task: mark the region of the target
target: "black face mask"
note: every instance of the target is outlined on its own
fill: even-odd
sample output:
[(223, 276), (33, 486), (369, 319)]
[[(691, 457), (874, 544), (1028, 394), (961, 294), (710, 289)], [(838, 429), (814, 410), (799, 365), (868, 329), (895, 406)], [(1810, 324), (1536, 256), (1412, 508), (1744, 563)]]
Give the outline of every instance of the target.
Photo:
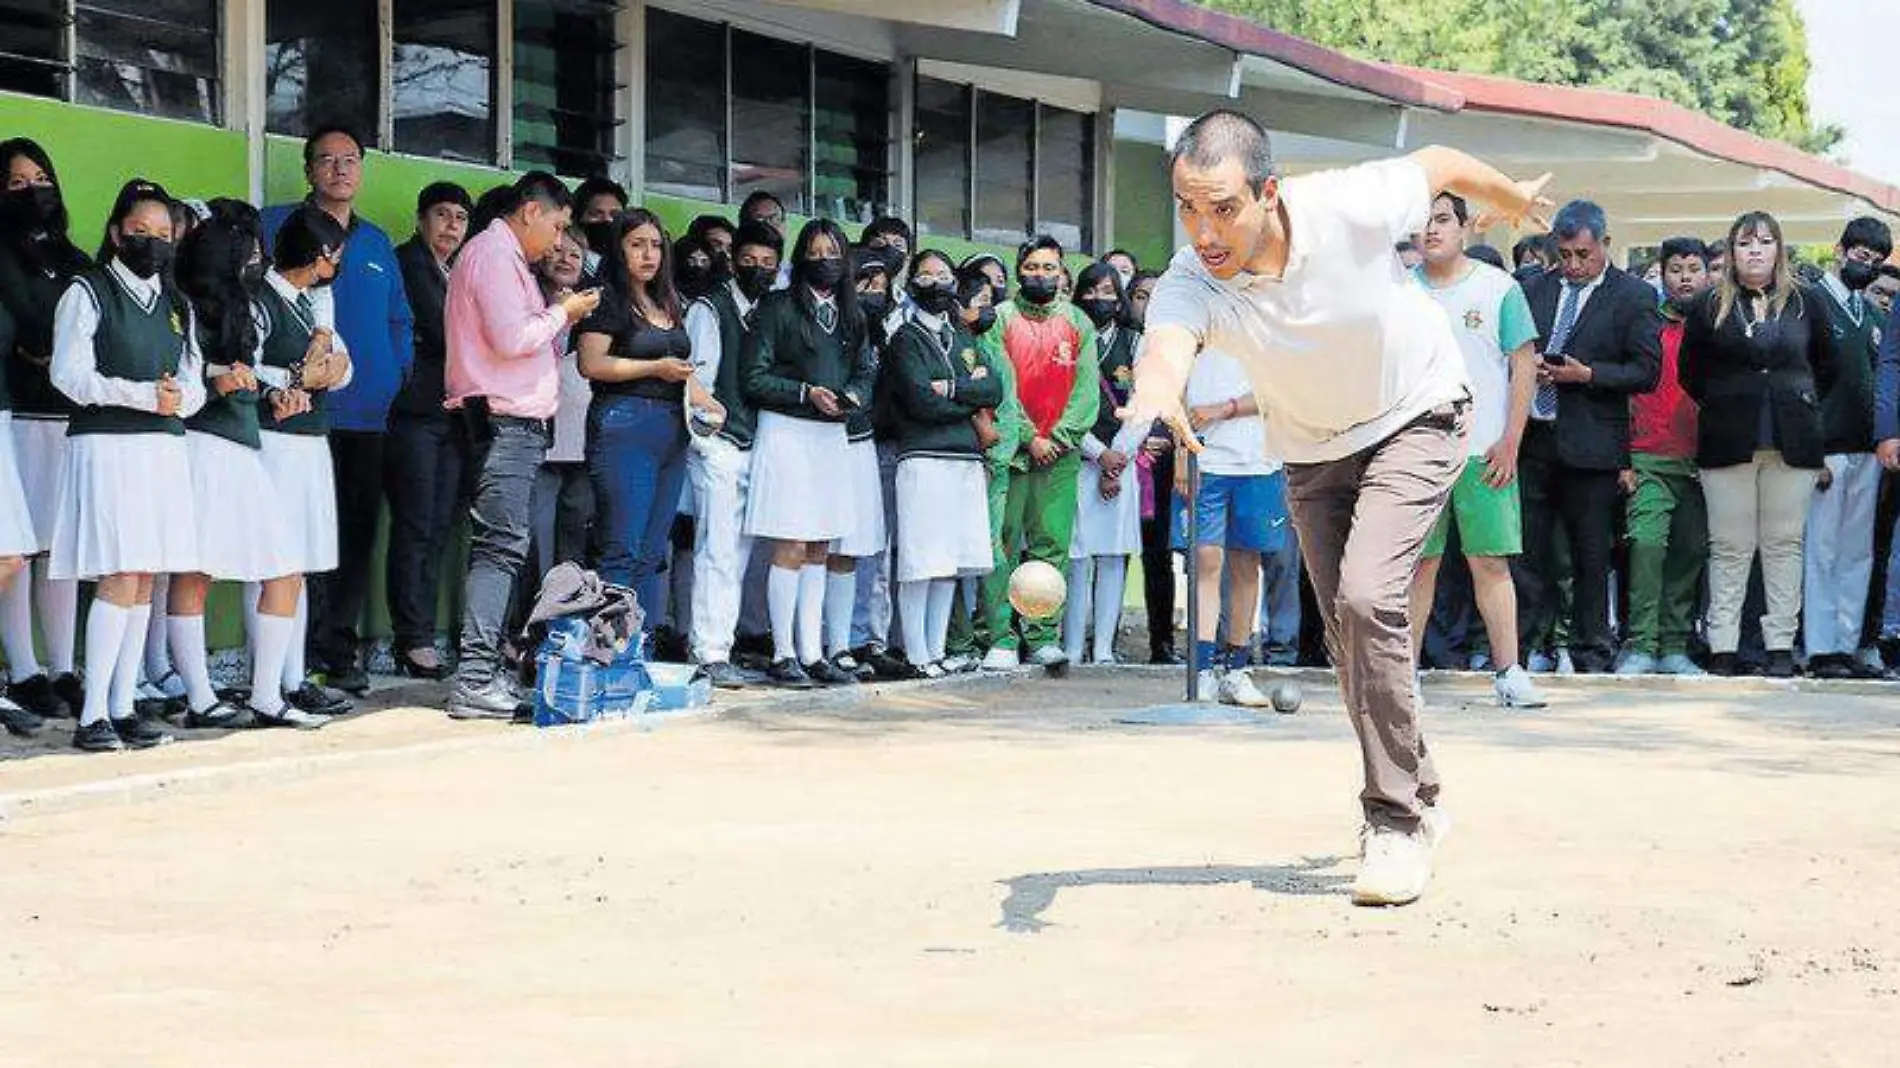
[(677, 287), (682, 294), (691, 298), (703, 296), (712, 289), (716, 281), (714, 268), (710, 265), (702, 265), (688, 262), (680, 264), (675, 270), (675, 279)]
[(889, 309), (889, 298), (887, 293), (865, 292), (860, 292), (857, 297), (859, 307), (868, 320), (875, 321), (881, 320)]
[(4, 193), (4, 208), (7, 219), (14, 227), (26, 231), (39, 231), (50, 225), (64, 204), (58, 187), (33, 185)]
[(979, 311), (975, 322), (967, 325), (972, 336), (980, 336), (988, 332), (994, 325), (996, 321), (996, 312), (994, 307), (985, 306)]
[(772, 289), (777, 277), (776, 269), (758, 265), (745, 266), (741, 265), (735, 269), (735, 278), (739, 291), (749, 300), (755, 302)]
[(952, 288), (936, 284), (925, 284), (913, 282), (908, 288), (912, 300), (921, 310), (934, 315), (945, 315), (957, 308), (957, 296)]
[(1851, 292), (1858, 292), (1867, 288), (1878, 276), (1877, 267), (1855, 260), (1848, 260), (1840, 269), (1840, 281)]
[(1076, 302), (1098, 329), (1106, 326), (1115, 320), (1120, 310), (1120, 301), (1114, 298), (1084, 298)]
[(171, 241), (146, 235), (121, 237), (116, 257), (134, 274), (142, 279), (150, 279), (167, 269), (172, 262), (174, 251)]
[(991, 287), (992, 299), (992, 307), (999, 307), (1008, 300), (1007, 288), (1006, 284), (996, 284)]
[(1041, 306), (1051, 303), (1055, 298), (1059, 289), (1059, 281), (1056, 277), (1041, 275), (1021, 275), (1018, 280), (1018, 294), (1029, 303)]
[(255, 290), (264, 283), (267, 267), (262, 261), (245, 263), (240, 273), (241, 284), (247, 289)]
[(589, 251), (604, 257), (612, 241), (613, 224), (609, 220), (600, 222), (584, 223), (581, 228), (588, 244)]
[(844, 262), (841, 257), (825, 257), (805, 261), (805, 278), (809, 285), (820, 292), (833, 292), (843, 279), (845, 270)]

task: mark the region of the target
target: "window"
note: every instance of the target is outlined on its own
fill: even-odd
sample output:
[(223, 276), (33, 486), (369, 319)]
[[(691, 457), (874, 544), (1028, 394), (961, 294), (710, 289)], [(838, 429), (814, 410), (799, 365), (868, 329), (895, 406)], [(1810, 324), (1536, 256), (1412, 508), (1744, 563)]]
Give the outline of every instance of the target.
[(919, 76), (916, 88), (913, 164), (915, 192), (914, 224), (919, 234), (965, 238), (969, 233), (971, 118), (971, 90), (965, 86)]
[(810, 205), (806, 197), (810, 141), (811, 68), (808, 50), (802, 45), (740, 31), (730, 32), (730, 53), (739, 59), (731, 67), (731, 144), (730, 197), (735, 203), (760, 190), (774, 194), (790, 212), (806, 213)]
[(325, 123), (350, 126), (368, 144), (377, 144), (380, 62), (377, 0), (267, 0), (265, 85), (268, 131), (300, 137)]
[(613, 135), (618, 124), (614, 112), (616, 40), (614, 22), (615, 0), (514, 0), (514, 165), (518, 168), (543, 168), (570, 175), (603, 173), (616, 158)]
[(0, 89), (147, 114), (215, 123), (220, 119), (219, 0), (0, 0)]
[(983, 242), (1014, 245), (1028, 238), (1034, 215), (1034, 194), (1035, 102), (981, 91), (976, 93), (976, 172), (973, 239)]
[(889, 208), (892, 153), (890, 71), (888, 64), (858, 59), (649, 7), (646, 24), (646, 185), (652, 191), (716, 202), (738, 203), (757, 190), (776, 195), (790, 211), (864, 223)]
[(1094, 136), (1092, 115), (1040, 105), (1038, 123), (1037, 180), (1037, 218), (1035, 230), (1055, 237), (1068, 250), (1085, 250), (1092, 246)]
[(819, 51), (815, 54), (813, 119), (815, 152), (813, 179), (814, 212), (836, 219), (865, 223), (886, 212), (890, 201), (891, 136), (890, 77), (886, 65)]
[(391, 68), (392, 148), (402, 152), (487, 163), (495, 160), (494, 94), (497, 6), (494, 0), (393, 0)]
[(726, 35), (724, 26), (649, 8), (646, 26), (647, 75), (646, 186), (653, 191), (713, 202), (726, 202)]

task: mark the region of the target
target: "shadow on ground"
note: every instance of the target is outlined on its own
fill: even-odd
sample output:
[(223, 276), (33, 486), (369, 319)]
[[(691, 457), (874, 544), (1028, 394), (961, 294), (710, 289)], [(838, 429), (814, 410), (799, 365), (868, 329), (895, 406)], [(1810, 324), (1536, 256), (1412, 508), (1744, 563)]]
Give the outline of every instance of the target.
[(1254, 889), (1281, 895), (1303, 897), (1342, 896), (1348, 892), (1352, 877), (1342, 873), (1331, 873), (1344, 859), (1338, 856), (1306, 857), (1293, 864), (1247, 867), (1230, 866), (1146, 867), (1024, 874), (1001, 882), (1010, 892), (1001, 905), (1001, 918), (996, 926), (1014, 933), (1036, 933), (1052, 924), (1041, 917), (1053, 906), (1059, 890), (1086, 887), (1201, 887), (1245, 883)]

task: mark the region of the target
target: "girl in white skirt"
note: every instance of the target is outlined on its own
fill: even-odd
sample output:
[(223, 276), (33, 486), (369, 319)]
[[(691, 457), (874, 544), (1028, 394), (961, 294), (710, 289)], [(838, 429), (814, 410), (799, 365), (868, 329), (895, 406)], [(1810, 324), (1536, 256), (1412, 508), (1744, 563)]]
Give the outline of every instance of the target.
[[(828, 559), (823, 611), (825, 650), (831, 666), (864, 682), (876, 675), (870, 663), (860, 663), (851, 653), (851, 631), (858, 591), (860, 566), (884, 553), (888, 545), (881, 471), (878, 459), (872, 410), (877, 403), (875, 396), (850, 412), (846, 421), (847, 442), (843, 467), (836, 473), (840, 491), (851, 495), (854, 521), (848, 533), (832, 545)], [(889, 306), (892, 271), (882, 249), (856, 249), (852, 251), (852, 286), (866, 325), (865, 351), (875, 374), (886, 341), (883, 323)]]
[[(33, 531), (24, 493), (14, 460), (10, 423), (9, 397), (4, 376), (0, 376), (0, 598), (15, 585), (27, 582), (24, 572), (28, 556), (38, 551), (37, 539)], [(41, 717), (0, 695), (0, 725), (9, 733), (22, 737), (34, 735), (42, 724)], [(10, 349), (13, 325), (10, 314), (0, 305), (0, 353)]]
[[(0, 349), (13, 410), (8, 434), (26, 510), (12, 514), (16, 522), (24, 518), (35, 540), (27, 556), (41, 555), (36, 575), (25, 574), (0, 592), (0, 637), (10, 673), (9, 698), (45, 719), (77, 716), (84, 699), (74, 660), (78, 583), (51, 579), (44, 553), (50, 549), (58, 502), (58, 482), (67, 440), (67, 421), (75, 405), (50, 382), (55, 307), (74, 277), (93, 263), (69, 238), (69, 219), (56, 169), (44, 149), (29, 138), (0, 141), (0, 178), (4, 178), (4, 193), (0, 193), (0, 303), (12, 320), (13, 334)], [(48, 660), (43, 667), (34, 647), (35, 608)]]
[(875, 369), (865, 343), (866, 323), (847, 275), (845, 256), (848, 243), (842, 230), (830, 220), (813, 220), (802, 229), (792, 252), (789, 286), (762, 299), (744, 352), (743, 391), (759, 411), (744, 533), (773, 543), (767, 597), (775, 650), (768, 677), (779, 685), (799, 688), (857, 681), (826, 659), (821, 641), (827, 558), (832, 543), (856, 530), (857, 493), (844, 478), (848, 445), (845, 422), (849, 412), (869, 405)]
[(331, 215), (308, 207), (292, 213), (279, 228), (273, 244), (273, 264), (253, 294), (259, 340), (254, 375), (262, 389), (258, 409), (261, 456), (282, 521), (282, 576), (256, 592), (256, 620), (253, 628), (252, 687), (249, 708), (257, 724), (308, 729), (322, 724), (319, 717), (347, 712), (351, 705), (306, 681), (304, 657), (308, 612), (301, 576), (335, 569), (338, 559), (335, 490), (323, 402), (327, 392), (348, 384), (352, 372), (348, 355), (329, 323), (320, 320), (313, 290), (330, 285), (339, 271), (347, 233)]
[[(271, 501), (277, 496), (262, 459), (258, 411), (259, 313), (251, 295), (264, 276), (256, 210), (240, 202), (214, 201), (214, 214), (181, 243), (176, 278), (192, 305), (199, 348), (205, 360), (206, 405), (187, 422), (186, 442), (191, 464), (200, 571), (175, 575), (170, 582), (166, 631), (172, 663), (185, 688), (185, 725), (190, 728), (224, 728), (244, 719), (244, 708), (219, 700), (210, 682), (204, 622), (205, 599), (213, 579), (264, 584), (264, 598), (275, 602), (280, 614), (293, 614), (300, 581), (284, 554), (288, 539), (279, 507), (253, 507), (250, 502)], [(256, 630), (255, 612), (246, 612), (247, 627)]]
[(912, 263), (908, 291), (917, 310), (890, 340), (880, 380), (888, 432), (899, 456), (895, 480), (900, 518), (894, 566), (906, 658), (917, 676), (942, 676), (948, 628), (959, 579), (988, 573), (993, 565), (983, 441), (976, 423), (977, 412), (1003, 404), (1007, 376), (980, 355), (962, 315), (965, 307), (988, 299), (987, 282), (972, 271), (961, 288), (948, 256), (926, 249)]
[(171, 736), (134, 713), (135, 687), (149, 615), (154, 575), (195, 570), (198, 565), (195, 511), (183, 421), (203, 406), (202, 362), (194, 342), (189, 305), (165, 279), (173, 257), (171, 199), (160, 186), (136, 178), (122, 188), (109, 218), (99, 266), (78, 276), (56, 306), (51, 380), (79, 409), (70, 417), (68, 450), (61, 471), (50, 567), (53, 578), (97, 580), (96, 595), (86, 621), (86, 650), (95, 681), (86, 694), (73, 744), (89, 752), (148, 747), (169, 742)]
[(1093, 621), (1092, 661), (1099, 664), (1115, 662), (1114, 645), (1125, 588), (1128, 556), (1140, 551), (1140, 505), (1136, 471), (1130, 464), (1132, 457), (1113, 448), (1113, 441), (1121, 426), (1114, 414), (1127, 403), (1140, 334), (1125, 323), (1125, 304), (1118, 271), (1108, 262), (1096, 262), (1083, 269), (1076, 281), (1076, 304), (1095, 325), (1102, 396), (1096, 425), (1081, 441), (1082, 463), (1078, 473), (1077, 512), (1071, 544), (1063, 645), (1071, 662), (1081, 662), (1087, 628)]

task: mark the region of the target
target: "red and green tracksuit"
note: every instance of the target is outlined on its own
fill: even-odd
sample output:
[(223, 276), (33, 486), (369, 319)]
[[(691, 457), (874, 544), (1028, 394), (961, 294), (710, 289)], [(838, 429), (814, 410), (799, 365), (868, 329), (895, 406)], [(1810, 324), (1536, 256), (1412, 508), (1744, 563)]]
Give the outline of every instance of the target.
[(1686, 654), (1699, 604), (1702, 576), (1708, 553), (1707, 515), (1695, 465), (1698, 408), (1678, 383), (1677, 366), (1684, 325), (1673, 317), (1662, 329), (1663, 370), (1656, 390), (1631, 398), (1631, 448), (1635, 487), (1628, 504), (1630, 609), (1625, 649), (1655, 657)]
[[(1017, 298), (999, 309), (996, 324), (978, 340), (984, 354), (1008, 372), (1010, 401), (999, 413), (999, 428), (1005, 436), (988, 454), (991, 482), (991, 521), (995, 566), (985, 583), (978, 642), (991, 648), (1018, 649), (1007, 592), (1010, 573), (1024, 559), (1042, 560), (1066, 574), (1075, 513), (1080, 441), (1097, 420), (1100, 393), (1094, 328), (1083, 313), (1064, 300), (1040, 307)], [(1023, 640), (1029, 650), (1059, 644), (1057, 616), (1046, 620), (1022, 620)], [(1056, 461), (1044, 467), (1032, 463), (1030, 445), (1037, 436), (1052, 440), (1061, 451)]]

